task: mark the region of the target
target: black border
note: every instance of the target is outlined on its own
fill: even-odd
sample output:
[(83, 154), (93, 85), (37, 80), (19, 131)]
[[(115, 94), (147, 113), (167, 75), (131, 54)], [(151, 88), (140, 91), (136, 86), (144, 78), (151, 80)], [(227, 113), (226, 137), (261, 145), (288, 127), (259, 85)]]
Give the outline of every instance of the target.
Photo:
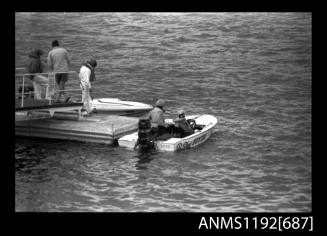
[[(321, 187), (317, 184), (313, 185), (313, 179), (318, 180), (320, 176), (312, 177), (312, 196), (315, 200), (315, 205), (312, 201), (312, 212), (306, 213), (209, 213), (144, 213), (15, 213), (15, 201), (13, 195), (15, 194), (14, 163), (14, 155), (11, 154), (14, 149), (15, 138), (13, 130), (14, 128), (14, 119), (6, 119), (15, 113), (12, 105), (9, 110), (5, 105), (7, 115), (5, 112), (5, 129), (10, 129), (5, 133), (8, 141), (13, 140), (10, 145), (6, 145), (10, 150), (3, 157), (8, 163), (9, 188), (8, 195), (8, 208), (9, 216), (5, 219), (10, 221), (12, 225), (11, 229), (24, 233), (28, 232), (44, 234), (51, 233), (91, 233), (92, 235), (103, 234), (109, 234), (138, 233), (149, 233), (153, 234), (164, 233), (182, 233), (186, 235), (196, 233), (212, 233), (217, 234), (221, 232), (231, 231), (236, 232), (263, 232), (254, 229), (246, 230), (198, 230), (199, 223), (202, 216), (211, 217), (217, 217), (242, 216), (246, 217), (281, 216), (314, 216), (314, 232), (323, 232), (322, 226), (323, 222), (319, 214), (321, 205), (316, 201), (322, 196), (316, 190)], [(115, 12), (113, 11), (131, 12), (138, 11), (143, 12), (147, 11), (156, 12), (164, 11), (173, 12), (210, 12), (231, 11), (235, 12), (240, 11), (280, 11), (280, 8), (276, 8), (275, 1), (274, 6), (254, 6), (245, 1), (241, 4), (233, 3), (229, 7), (224, 3), (219, 2), (215, 7), (211, 8), (212, 5), (199, 5), (192, 2), (179, 5), (167, 5), (163, 2), (157, 5), (140, 5), (136, 0), (133, 4), (127, 3), (117, 7), (109, 2), (104, 9), (101, 4), (89, 2), (75, 2), (71, 8), (75, 10), (68, 9), (66, 4), (59, 2), (52, 3), (40, 2), (38, 7), (29, 4), (31, 2), (22, 2), (18, 4), (10, 11), (6, 11), (6, 27), (5, 31), (9, 32), (7, 52), (10, 64), (7, 68), (8, 78), (12, 78), (14, 71), (15, 59), (14, 54), (11, 50), (15, 48), (14, 34), (15, 16), (15, 12), (42, 11), (72, 11), (76, 12), (81, 11), (87, 12), (102, 11)], [(297, 11), (312, 12), (312, 7), (303, 2), (292, 3), (291, 7), (283, 5), (283, 11)], [(2, 93), (3, 97), (3, 101), (8, 101), (8, 97), (15, 92), (8, 89), (8, 95)], [(319, 165), (317, 159), (314, 162), (312, 157), (312, 172)], [(14, 88), (14, 86), (5, 84), (6, 87)], [(318, 158), (324, 158), (318, 152)], [(312, 102), (317, 100), (312, 97)], [(316, 14), (312, 14), (315, 18), (316, 22)], [(11, 83), (6, 80), (5, 83)]]

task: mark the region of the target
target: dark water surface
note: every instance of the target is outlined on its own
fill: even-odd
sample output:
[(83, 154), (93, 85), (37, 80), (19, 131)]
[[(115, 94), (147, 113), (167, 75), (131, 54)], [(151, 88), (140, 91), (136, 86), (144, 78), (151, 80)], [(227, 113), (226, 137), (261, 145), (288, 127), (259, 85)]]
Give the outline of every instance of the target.
[(15, 137), (15, 211), (189, 211), (238, 212), (277, 211), (281, 212), (298, 211), (312, 211), (311, 130), (311, 49), (311, 13), (102, 13), (17, 13), (15, 20), (15, 50), (16, 68), (24, 67), (29, 50), (35, 46), (49, 52), (52, 40), (57, 39), (70, 52), (72, 59), (72, 70), (78, 70), (82, 61), (92, 55), (98, 58), (97, 81), (94, 85), (96, 97), (113, 97), (152, 104), (159, 98), (166, 98), (170, 110), (184, 109), (187, 113), (212, 114), (218, 118), (218, 123), (211, 138), (204, 144), (196, 149), (175, 153), (153, 153), (143, 154), (108, 145), (22, 138)]

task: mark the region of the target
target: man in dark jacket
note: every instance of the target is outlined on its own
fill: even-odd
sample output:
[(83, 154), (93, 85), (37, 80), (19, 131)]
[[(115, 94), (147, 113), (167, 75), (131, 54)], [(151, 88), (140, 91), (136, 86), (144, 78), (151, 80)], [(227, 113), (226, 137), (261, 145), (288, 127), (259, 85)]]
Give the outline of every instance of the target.
[[(27, 68), (29, 74), (37, 73), (42, 73), (43, 71), (43, 66), (40, 58), (43, 53), (42, 50), (38, 49), (33, 49), (29, 54), (29, 60)], [(33, 83), (34, 93), (35, 100), (36, 99), (41, 99), (41, 84), (39, 84), (34, 75), (30, 75), (29, 78)]]
[(178, 118), (174, 119), (174, 123), (176, 124), (178, 130), (181, 135), (180, 137), (182, 138), (185, 137), (194, 133), (194, 131), (188, 122), (185, 117), (185, 112), (184, 110), (180, 110), (178, 114)]
[[(35, 49), (31, 51), (28, 56), (29, 56), (28, 68), (28, 73), (42, 73), (43, 71), (43, 66), (40, 58), (43, 53), (42, 50), (38, 49)], [(33, 82), (34, 76), (34, 75), (30, 75), (30, 78)]]

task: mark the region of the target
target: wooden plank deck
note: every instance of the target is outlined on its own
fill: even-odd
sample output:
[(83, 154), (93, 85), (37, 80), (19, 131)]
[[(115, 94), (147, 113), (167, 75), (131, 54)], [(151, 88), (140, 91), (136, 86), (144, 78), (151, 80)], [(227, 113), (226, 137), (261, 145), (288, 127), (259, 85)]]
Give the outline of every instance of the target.
[(49, 138), (87, 142), (91, 142), (111, 144), (117, 139), (129, 133), (136, 131), (138, 127), (138, 122), (139, 118), (131, 117), (126, 117), (114, 115), (95, 114), (90, 117), (81, 118), (78, 120), (68, 120), (48, 118), (24, 120), (16, 120), (15, 125), (15, 134), (19, 136)]

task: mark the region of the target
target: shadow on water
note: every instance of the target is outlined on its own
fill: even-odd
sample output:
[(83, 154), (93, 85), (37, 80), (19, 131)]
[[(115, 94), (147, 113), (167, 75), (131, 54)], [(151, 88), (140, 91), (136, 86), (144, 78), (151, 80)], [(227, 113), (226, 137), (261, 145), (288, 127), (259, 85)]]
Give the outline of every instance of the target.
[(137, 170), (145, 170), (147, 169), (150, 162), (154, 159), (154, 155), (156, 152), (156, 151), (152, 149), (149, 149), (145, 150), (137, 150), (137, 154), (134, 157), (138, 159), (137, 162), (135, 166)]

